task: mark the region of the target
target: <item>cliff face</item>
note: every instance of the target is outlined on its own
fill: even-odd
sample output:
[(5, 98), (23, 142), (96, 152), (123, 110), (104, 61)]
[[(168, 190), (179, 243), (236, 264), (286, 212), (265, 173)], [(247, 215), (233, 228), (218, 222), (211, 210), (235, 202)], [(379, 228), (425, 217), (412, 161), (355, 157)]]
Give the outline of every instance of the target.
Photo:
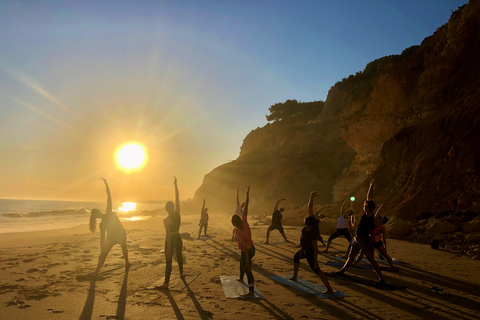
[[(288, 197), (289, 202), (299, 206), (307, 201), (309, 191), (317, 190), (321, 196), (317, 202), (321, 204), (333, 203), (329, 216), (337, 216), (341, 199), (353, 195), (363, 200), (370, 177), (376, 178), (375, 199), (378, 203), (386, 201), (382, 213), (398, 218), (399, 236), (410, 235), (411, 240), (427, 241), (438, 223), (449, 223), (453, 225), (446, 233), (467, 232), (464, 225), (469, 223), (468, 232), (480, 232), (480, 222), (477, 230), (472, 220), (480, 210), (480, 182), (479, 178), (480, 142), (480, 92), (480, 1), (474, 0), (453, 13), (448, 23), (438, 29), (419, 46), (408, 48), (400, 55), (385, 57), (369, 63), (363, 71), (349, 77), (333, 86), (329, 92), (323, 112), (313, 122), (292, 124), (274, 123), (253, 131), (245, 138), (239, 158), (214, 170), (206, 176), (203, 184), (197, 192), (195, 199), (215, 197), (228, 204), (229, 211), (233, 211), (236, 186), (245, 187), (249, 182), (252, 186), (252, 205), (260, 211), (268, 209), (278, 197)], [(358, 215), (361, 211), (361, 203), (357, 200), (353, 206)]]

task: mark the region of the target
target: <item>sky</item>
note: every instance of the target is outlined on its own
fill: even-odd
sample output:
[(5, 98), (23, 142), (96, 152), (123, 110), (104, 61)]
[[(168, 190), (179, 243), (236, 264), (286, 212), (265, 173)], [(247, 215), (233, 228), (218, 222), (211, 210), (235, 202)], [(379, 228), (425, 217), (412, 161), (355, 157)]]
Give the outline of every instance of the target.
[[(105, 200), (105, 189), (100, 177), (108, 179), (115, 201), (144, 201), (174, 199), (173, 176), (177, 176), (181, 200), (191, 199), (206, 174), (215, 168), (238, 157), (243, 140), (250, 131), (268, 124), (265, 117), (271, 105), (291, 99), (306, 102), (326, 99), (329, 89), (337, 82), (364, 69), (367, 63), (387, 55), (399, 54), (406, 48), (419, 43), (448, 21), (450, 14), (467, 1), (427, 0), (376, 1), (372, 0), (252, 1), (141, 1), (16, 1), (0, 0), (0, 198), (99, 201)], [(129, 140), (141, 143), (149, 156), (142, 170), (131, 172), (120, 171), (114, 160), (115, 149)]]

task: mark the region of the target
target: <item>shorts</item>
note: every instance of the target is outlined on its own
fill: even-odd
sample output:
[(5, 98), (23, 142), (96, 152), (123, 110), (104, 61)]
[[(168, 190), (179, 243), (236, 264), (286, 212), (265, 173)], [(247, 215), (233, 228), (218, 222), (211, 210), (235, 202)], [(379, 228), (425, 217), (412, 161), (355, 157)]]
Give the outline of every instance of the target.
[(284, 230), (282, 225), (270, 225), (269, 228), (271, 231), (276, 230), (280, 230), (278, 231), (282, 234), (284, 234)]
[(355, 236), (352, 242), (352, 248), (360, 249), (366, 253), (371, 253), (372, 255), (374, 251), (374, 247), (370, 239), (371, 238), (360, 238), (357, 236)]
[(383, 246), (384, 246), (384, 244), (382, 240), (381, 240), (377, 242), (375, 242), (374, 247), (377, 249)]

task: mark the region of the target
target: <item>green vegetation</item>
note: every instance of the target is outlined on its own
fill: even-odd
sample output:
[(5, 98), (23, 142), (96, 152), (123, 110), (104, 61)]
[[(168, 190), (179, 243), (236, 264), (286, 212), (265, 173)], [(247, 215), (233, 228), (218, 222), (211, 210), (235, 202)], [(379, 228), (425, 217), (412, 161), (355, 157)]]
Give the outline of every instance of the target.
[(295, 120), (308, 122), (314, 120), (323, 111), (324, 105), (324, 101), (303, 102), (299, 102), (296, 100), (287, 100), (283, 103), (277, 103), (269, 107), (270, 114), (266, 116), (267, 121), (282, 121)]

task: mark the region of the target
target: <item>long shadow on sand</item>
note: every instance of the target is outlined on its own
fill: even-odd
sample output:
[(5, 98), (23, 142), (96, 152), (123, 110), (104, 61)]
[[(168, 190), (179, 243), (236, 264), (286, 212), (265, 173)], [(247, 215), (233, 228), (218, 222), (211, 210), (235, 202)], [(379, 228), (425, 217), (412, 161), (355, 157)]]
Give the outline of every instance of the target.
[(89, 291), (84, 307), (80, 316), (79, 320), (90, 320), (92, 316), (94, 303), (95, 295), (95, 288), (96, 280), (90, 280), (90, 286)]
[[(325, 302), (323, 300), (307, 294), (302, 294), (302, 292), (286, 285), (282, 287), (292, 292), (292, 294), (299, 296), (305, 300), (321, 309), (328, 310), (330, 314), (340, 319), (346, 319), (351, 318), (351, 314), (349, 314), (340, 309)], [(274, 317), (278, 319), (293, 319), (288, 314), (268, 301), (267, 298), (261, 301), (257, 301), (247, 300), (262, 306), (266, 310)], [(240, 254), (237, 252), (214, 240), (211, 240), (205, 243), (224, 254), (228, 255), (236, 260), (240, 260)], [(277, 275), (261, 267), (254, 265), (252, 270), (266, 277), (275, 276)], [(328, 300), (341, 300), (344, 298), (336, 298)], [(293, 268), (293, 262), (292, 264), (292, 270)], [(283, 315), (283, 318), (280, 316)]]
[(126, 269), (124, 278), (120, 292), (117, 304), (116, 317), (116, 319), (124, 319), (125, 317), (126, 301), (127, 291), (127, 287), (128, 279), (129, 269)]
[(169, 290), (163, 290), (159, 291), (166, 295), (169, 301), (171, 306), (174, 311), (176, 318), (181, 320), (185, 319), (180, 310), (173, 296)]
[(188, 296), (191, 298), (197, 311), (199, 315), (200, 319), (204, 320), (208, 320), (213, 318), (213, 316), (204, 310), (199, 302), (196, 298), (194, 293), (190, 288), (187, 282), (183, 279), (184, 284), (187, 291)]
[[(386, 303), (397, 309), (404, 310), (409, 310), (417, 316), (427, 319), (447, 320), (453, 318), (463, 318), (457, 309), (449, 310), (452, 312), (442, 311), (449, 316), (443, 316), (436, 312), (427, 310), (432, 308), (432, 306), (422, 302), (422, 299), (408, 298), (394, 292), (377, 289), (370, 286), (376, 281), (365, 278), (365, 270), (349, 270), (349, 273), (355, 273), (362, 276), (348, 275), (359, 282), (351, 282), (348, 278), (342, 279), (335, 279), (347, 286), (352, 290), (376, 300)], [(347, 309), (359, 316), (366, 319), (378, 319), (378, 315), (371, 312), (361, 306), (350, 305), (341, 299), (328, 299), (339, 305), (339, 307), (333, 307), (316, 298), (302, 295), (302, 298), (323, 309), (327, 309), (334, 316), (341, 318), (349, 318), (353, 316), (344, 310)], [(239, 253), (214, 240), (204, 242), (217, 250), (228, 255), (234, 259), (239, 260)], [(257, 245), (256, 250), (257, 252), (268, 255), (286, 262), (293, 265), (292, 257), (277, 252), (269, 251), (262, 245)], [(449, 300), (445, 297), (447, 303), (458, 303), (463, 307), (470, 309), (474, 306), (475, 302), (461, 298)], [(390, 279), (387, 277), (388, 282), (400, 287), (413, 287), (412, 283), (403, 281), (398, 279)], [(253, 265), (253, 270), (267, 277), (276, 275), (271, 272), (257, 265)], [(300, 269), (311, 272), (310, 268), (302, 263)], [(286, 289), (297, 295), (298, 291), (294, 288), (284, 287)], [(421, 279), (425, 279), (425, 275), (420, 274), (416, 275)], [(375, 272), (370, 272), (370, 276), (376, 276)], [(408, 291), (403, 294), (409, 296)], [(403, 275), (404, 265), (401, 271)], [(272, 313), (272, 316), (277, 317)], [(406, 302), (411, 301), (412, 303)]]

